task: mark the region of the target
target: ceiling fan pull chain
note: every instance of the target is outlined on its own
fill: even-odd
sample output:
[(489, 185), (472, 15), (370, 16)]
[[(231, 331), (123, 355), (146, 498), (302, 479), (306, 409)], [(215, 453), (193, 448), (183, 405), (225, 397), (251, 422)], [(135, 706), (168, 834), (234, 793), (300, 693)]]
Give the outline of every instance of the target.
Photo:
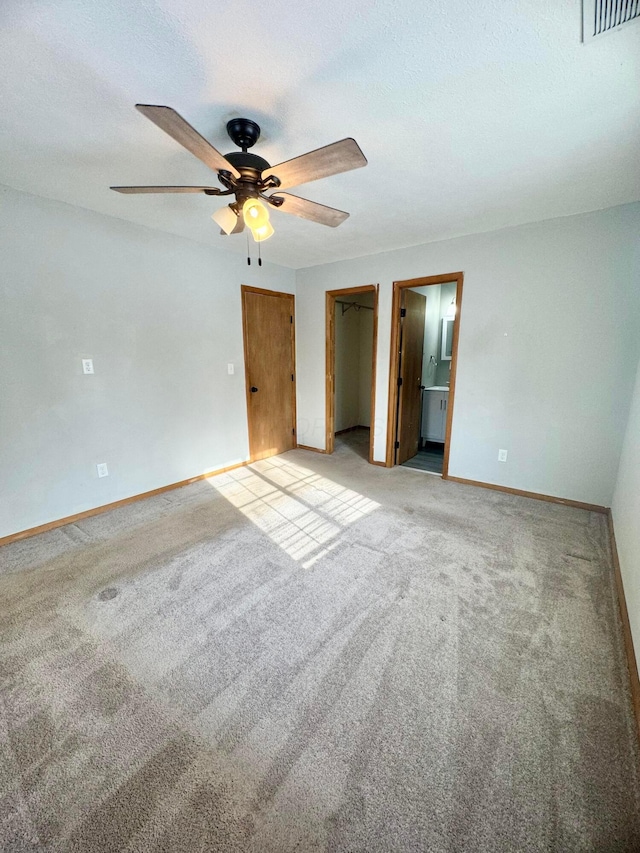
[(247, 265), (251, 265), (250, 253), (250, 249), (248, 233), (247, 233), (246, 237), (247, 241)]
[(261, 254), (261, 244), (259, 241), (258, 246), (258, 256), (259, 254), (258, 261), (258, 265), (261, 266), (262, 266)]

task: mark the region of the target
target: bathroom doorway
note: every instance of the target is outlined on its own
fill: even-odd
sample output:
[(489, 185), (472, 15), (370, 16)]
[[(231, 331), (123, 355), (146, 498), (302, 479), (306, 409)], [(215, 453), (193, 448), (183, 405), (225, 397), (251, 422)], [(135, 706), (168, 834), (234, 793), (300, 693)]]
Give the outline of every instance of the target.
[(397, 464), (448, 477), (449, 450), (455, 388), (458, 333), (462, 299), (463, 273), (456, 273), (394, 282), (392, 313), (391, 361), (386, 465), (391, 467)]
[(372, 462), (373, 456), (375, 397), (375, 367), (377, 342), (378, 288), (376, 284), (326, 292), (326, 422), (325, 453), (334, 453), (336, 435), (350, 434), (348, 438), (356, 451)]

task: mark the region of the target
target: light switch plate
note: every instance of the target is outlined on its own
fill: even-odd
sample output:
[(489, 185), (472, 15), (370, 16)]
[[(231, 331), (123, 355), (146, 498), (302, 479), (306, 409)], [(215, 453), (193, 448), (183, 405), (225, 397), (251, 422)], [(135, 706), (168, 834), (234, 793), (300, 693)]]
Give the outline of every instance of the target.
[(234, 364), (232, 363), (228, 363), (227, 368), (228, 366), (228, 374), (230, 375), (234, 375)]

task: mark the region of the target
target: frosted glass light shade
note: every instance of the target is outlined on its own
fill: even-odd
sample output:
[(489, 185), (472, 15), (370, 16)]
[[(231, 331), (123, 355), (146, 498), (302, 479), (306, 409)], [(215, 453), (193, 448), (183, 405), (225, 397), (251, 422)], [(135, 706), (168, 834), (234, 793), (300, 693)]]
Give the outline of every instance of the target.
[(252, 230), (263, 227), (269, 223), (269, 212), (259, 199), (250, 198), (245, 201), (243, 208), (243, 212), (245, 224)]
[(261, 242), (271, 237), (274, 233), (274, 228), (268, 220), (266, 224), (260, 227), (251, 229), (255, 242)]
[(214, 213), (211, 218), (215, 221), (226, 234), (230, 234), (236, 226), (238, 218), (234, 211), (229, 206), (225, 206)]

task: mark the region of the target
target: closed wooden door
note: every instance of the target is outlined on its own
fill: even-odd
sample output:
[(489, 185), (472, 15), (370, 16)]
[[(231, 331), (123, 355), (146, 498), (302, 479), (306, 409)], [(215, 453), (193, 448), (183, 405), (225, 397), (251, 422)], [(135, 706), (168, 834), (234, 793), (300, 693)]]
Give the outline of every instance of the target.
[(252, 462), (281, 453), (296, 447), (295, 434), (294, 297), (290, 294), (268, 291), (242, 286), (244, 344), (250, 453)]
[(418, 453), (421, 409), (421, 381), (426, 302), (426, 297), (407, 288), (403, 290), (401, 306), (400, 363), (398, 405), (397, 450), (396, 463), (401, 464), (414, 456)]

